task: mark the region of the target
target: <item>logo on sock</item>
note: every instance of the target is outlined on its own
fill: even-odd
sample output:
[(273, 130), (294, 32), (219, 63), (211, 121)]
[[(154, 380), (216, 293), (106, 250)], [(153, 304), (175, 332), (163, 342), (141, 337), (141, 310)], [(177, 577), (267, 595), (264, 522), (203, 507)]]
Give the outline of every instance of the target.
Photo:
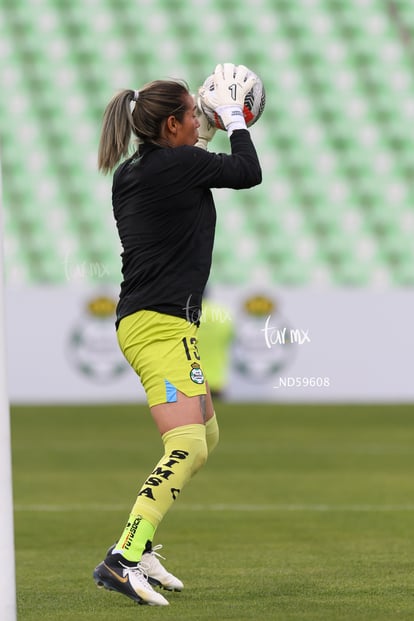
[(173, 500), (177, 500), (176, 499), (181, 490), (177, 488), (171, 488), (170, 490)]
[(126, 537), (121, 546), (121, 549), (129, 549), (132, 543), (134, 537), (136, 533), (138, 527), (142, 519), (142, 516), (137, 516), (132, 523), (128, 521), (126, 528), (129, 529)]

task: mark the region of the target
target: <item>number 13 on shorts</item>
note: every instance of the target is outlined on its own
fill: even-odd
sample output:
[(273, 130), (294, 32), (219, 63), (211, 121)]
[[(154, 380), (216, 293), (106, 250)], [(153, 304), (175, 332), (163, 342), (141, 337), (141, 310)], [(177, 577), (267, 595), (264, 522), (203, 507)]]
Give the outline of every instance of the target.
[(194, 360), (200, 361), (200, 357), (197, 345), (197, 338), (192, 336), (189, 340), (187, 337), (183, 337), (182, 340), (183, 345), (185, 354), (188, 361)]

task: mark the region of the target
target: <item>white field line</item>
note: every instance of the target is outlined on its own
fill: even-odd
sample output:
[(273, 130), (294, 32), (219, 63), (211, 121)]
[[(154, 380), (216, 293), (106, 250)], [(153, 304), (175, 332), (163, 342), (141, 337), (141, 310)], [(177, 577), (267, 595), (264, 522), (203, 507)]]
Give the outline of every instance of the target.
[[(208, 512), (223, 512), (227, 511), (246, 512), (312, 512), (316, 513), (331, 512), (414, 512), (414, 504), (380, 504), (376, 505), (366, 504), (345, 504), (341, 505), (319, 504), (183, 504), (175, 506), (174, 510)], [(13, 507), (15, 512), (55, 513), (78, 512), (110, 512), (127, 511), (131, 508), (127, 505), (107, 504), (80, 504), (17, 504)]]

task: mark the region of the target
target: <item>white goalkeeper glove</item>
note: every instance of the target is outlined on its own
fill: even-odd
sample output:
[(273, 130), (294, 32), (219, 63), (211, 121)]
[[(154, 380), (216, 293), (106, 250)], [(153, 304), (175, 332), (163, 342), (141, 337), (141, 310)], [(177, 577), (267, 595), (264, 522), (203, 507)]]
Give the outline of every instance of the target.
[(199, 96), (195, 97), (193, 94), (193, 98), (196, 106), (196, 113), (200, 126), (198, 129), (199, 138), (195, 146), (202, 148), (207, 150), (208, 144), (213, 138), (217, 130), (217, 129), (210, 121), (201, 109), (201, 105), (199, 100)]
[(252, 88), (256, 80), (255, 76), (248, 77), (249, 70), (243, 65), (235, 65), (231, 63), (225, 63), (216, 65), (214, 76), (214, 90), (210, 91), (203, 88), (200, 91), (200, 96), (205, 105), (214, 110), (220, 118), (229, 135), (236, 129), (246, 129), (246, 123), (243, 114), (244, 101), (247, 94)]

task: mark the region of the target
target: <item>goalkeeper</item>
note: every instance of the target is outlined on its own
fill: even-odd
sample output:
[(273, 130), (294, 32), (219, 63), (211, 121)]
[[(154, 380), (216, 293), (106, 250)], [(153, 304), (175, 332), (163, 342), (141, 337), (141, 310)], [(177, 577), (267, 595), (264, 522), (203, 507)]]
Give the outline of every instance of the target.
[[(231, 154), (213, 154), (206, 149), (215, 132), (197, 106), (185, 83), (159, 79), (146, 85), (140, 91), (124, 90), (115, 95), (105, 110), (98, 155), (99, 168), (104, 174), (114, 171), (112, 191), (113, 212), (122, 246), (122, 281), (116, 317), (117, 335), (120, 347), (145, 389), (150, 410), (163, 441), (164, 453), (143, 482), (129, 516), (115, 543), (93, 572), (96, 585), (124, 594), (140, 604), (167, 605), (168, 601), (154, 586), (180, 591), (184, 583), (164, 568), (160, 561), (159, 546), (153, 546), (155, 531), (184, 486), (204, 464), (218, 442), (219, 430), (210, 393), (197, 346), (197, 333), (201, 312), (201, 300), (210, 270), (216, 220), (215, 206), (210, 188), (248, 188), (261, 183), (261, 168), (242, 113), (245, 95), (252, 89), (255, 78), (248, 77), (246, 67), (227, 64), (216, 66), (213, 91), (199, 90), (200, 99), (220, 116), (230, 138)], [(132, 133), (137, 140), (137, 151), (128, 158), (128, 149)]]

